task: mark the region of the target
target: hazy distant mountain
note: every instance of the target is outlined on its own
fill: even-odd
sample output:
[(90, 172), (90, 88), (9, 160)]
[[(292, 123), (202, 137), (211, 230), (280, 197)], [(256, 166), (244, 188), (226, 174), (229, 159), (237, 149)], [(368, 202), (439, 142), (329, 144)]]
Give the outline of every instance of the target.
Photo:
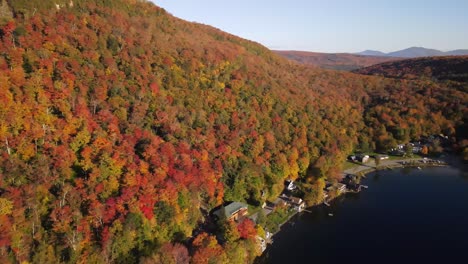
[(387, 56), (396, 57), (410, 58), (419, 57), (424, 57), (441, 56), (445, 55), (444, 52), (438, 50), (432, 49), (428, 49), (420, 47), (413, 47), (406, 49), (389, 53), (388, 52)]
[(370, 56), (386, 56), (388, 55), (384, 53), (379, 51), (371, 50), (366, 50), (361, 52), (355, 54), (357, 55)]
[(361, 52), (355, 54), (369, 56), (386, 56), (390, 57), (411, 58), (423, 57), (444, 56), (453, 56), (468, 55), (468, 50), (464, 50), (462, 49), (444, 52), (439, 50), (433, 49), (429, 49), (421, 47), (413, 47), (402, 50), (388, 53), (384, 53), (379, 51), (368, 50)]
[(455, 50), (447, 52), (446, 51), (446, 55), (455, 56), (467, 55), (468, 53), (468, 49), (457, 49), (459, 50)]

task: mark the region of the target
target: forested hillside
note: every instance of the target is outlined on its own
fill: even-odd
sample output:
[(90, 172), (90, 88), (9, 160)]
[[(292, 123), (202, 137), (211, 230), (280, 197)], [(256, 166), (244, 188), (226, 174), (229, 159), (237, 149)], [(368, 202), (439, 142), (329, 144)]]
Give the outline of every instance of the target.
[(188, 263), (220, 263), (251, 262), (259, 252), (255, 244), (255, 235), (262, 230), (247, 223), (227, 227), (221, 238), (198, 230), (208, 216), (207, 212), (227, 201), (243, 201), (255, 206), (278, 197), (285, 179), (299, 179), (310, 193), (318, 191), (315, 183), (319, 178), (337, 179), (345, 156), (356, 149), (388, 149), (394, 144), (424, 135), (444, 133), (455, 142), (458, 128), (467, 120), (467, 91), (428, 80), (400, 80), (315, 69), (289, 62), (256, 43), (233, 36), (211, 27), (182, 21), (150, 3), (132, 0), (86, 0), (64, 1), (57, 7), (50, 1), (7, 1), (14, 18), (2, 17), (0, 49), (0, 263)]
[[(425, 107), (430, 109), (433, 114), (438, 113), (442, 113), (451, 120), (458, 120), (452, 128), (441, 126), (443, 133), (449, 134), (453, 134), (453, 128), (455, 128), (458, 140), (457, 144), (454, 145), (457, 151), (461, 152), (465, 161), (468, 160), (468, 136), (466, 124), (468, 119), (467, 110), (468, 104), (466, 95), (468, 91), (468, 56), (449, 56), (445, 57), (437, 57), (410, 59), (384, 63), (357, 70), (354, 72), (362, 74), (387, 77), (401, 80), (402, 85), (410, 80), (414, 80), (422, 90), (416, 90), (414, 94), (410, 91), (397, 89), (390, 91), (396, 95), (391, 97), (394, 100), (399, 100), (397, 93), (404, 93), (400, 96), (411, 99), (404, 104), (411, 106), (419, 104), (425, 104)], [(382, 103), (382, 107), (388, 106), (389, 108), (398, 109), (394, 103), (401, 104), (398, 101), (391, 103), (387, 101)], [(438, 118), (430, 120), (435, 124), (444, 124)]]
[(446, 80), (465, 83), (468, 83), (468, 56), (447, 56), (445, 57), (429, 57), (413, 59), (402, 60), (394, 62), (389, 62), (380, 64), (357, 70), (355, 72), (363, 74), (372, 75), (383, 76), (391, 78), (414, 79), (432, 79), (440, 81), (444, 81)]

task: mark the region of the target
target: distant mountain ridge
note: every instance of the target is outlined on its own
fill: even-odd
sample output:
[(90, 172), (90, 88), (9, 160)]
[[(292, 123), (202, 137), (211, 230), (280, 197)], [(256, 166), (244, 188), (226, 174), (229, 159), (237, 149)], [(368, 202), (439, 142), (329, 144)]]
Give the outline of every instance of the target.
[(379, 51), (373, 50), (366, 50), (358, 53), (354, 53), (357, 55), (368, 56), (387, 56), (387, 54)]
[(302, 64), (315, 66), (326, 69), (340, 70), (349, 71), (354, 70), (389, 61), (397, 60), (400, 58), (396, 58), (385, 56), (367, 56), (345, 53), (323, 53), (300, 51), (273, 51), (276, 53), (290, 60), (298, 62)]
[(379, 51), (371, 50), (366, 50), (355, 54), (359, 55), (368, 56), (384, 56), (389, 57), (410, 58), (424, 57), (443, 56), (453, 56), (468, 55), (468, 49), (461, 49), (450, 51), (444, 52), (439, 50), (433, 49), (429, 49), (422, 47), (413, 47), (389, 53), (384, 53)]

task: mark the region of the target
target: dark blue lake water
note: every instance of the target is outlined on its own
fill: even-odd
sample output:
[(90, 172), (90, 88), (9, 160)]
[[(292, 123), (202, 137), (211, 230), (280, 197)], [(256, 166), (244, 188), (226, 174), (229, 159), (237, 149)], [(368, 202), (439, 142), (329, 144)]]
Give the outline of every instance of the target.
[(294, 217), (291, 222), (284, 225), (279, 233), (274, 236), (274, 243), (270, 245), (257, 263), (407, 263), (468, 263), (468, 173), (460, 169), (449, 167), (441, 168), (424, 168), (420, 170), (406, 168), (369, 174), (362, 182), (370, 187), (358, 194), (348, 194), (334, 201), (330, 207), (321, 206), (312, 209), (312, 213), (303, 213)]

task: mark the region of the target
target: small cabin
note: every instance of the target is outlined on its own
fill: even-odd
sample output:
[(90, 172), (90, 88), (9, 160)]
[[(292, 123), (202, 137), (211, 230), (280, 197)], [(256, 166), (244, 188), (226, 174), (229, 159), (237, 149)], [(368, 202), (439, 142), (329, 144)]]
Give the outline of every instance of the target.
[(341, 193), (346, 192), (346, 185), (341, 183), (337, 183), (337, 190)]
[(338, 193), (342, 193), (346, 192), (346, 185), (342, 183), (337, 183), (333, 184), (330, 184), (324, 189), (329, 192), (334, 191), (336, 190)]
[(293, 183), (295, 182), (291, 180), (287, 180), (285, 183), (286, 189), (290, 191), (292, 191), (296, 189), (298, 187)]
[(246, 204), (239, 202), (232, 202), (227, 205), (220, 208), (213, 213), (214, 215), (218, 217), (218, 219), (222, 219), (224, 218), (228, 220), (229, 221), (237, 221), (242, 218), (248, 215), (248, 207)]
[(381, 160), (385, 160), (389, 159), (389, 156), (387, 155), (378, 155), (374, 158)]
[(305, 208), (305, 203), (302, 199), (297, 197), (292, 197), (292, 195), (289, 199), (290, 202), (293, 207), (299, 212), (303, 211)]
[(357, 155), (356, 158), (359, 162), (365, 163), (368, 162), (370, 157), (368, 156), (370, 155), (365, 155), (361, 154), (363, 155)]
[(272, 202), (269, 206), (270, 208), (275, 209), (279, 207), (283, 207), (287, 205), (287, 203), (281, 198), (276, 198), (278, 199), (274, 199), (276, 200)]
[(263, 252), (265, 251), (267, 247), (266, 242), (266, 240), (259, 236), (256, 236), (257, 244), (259, 247), (262, 253)]

